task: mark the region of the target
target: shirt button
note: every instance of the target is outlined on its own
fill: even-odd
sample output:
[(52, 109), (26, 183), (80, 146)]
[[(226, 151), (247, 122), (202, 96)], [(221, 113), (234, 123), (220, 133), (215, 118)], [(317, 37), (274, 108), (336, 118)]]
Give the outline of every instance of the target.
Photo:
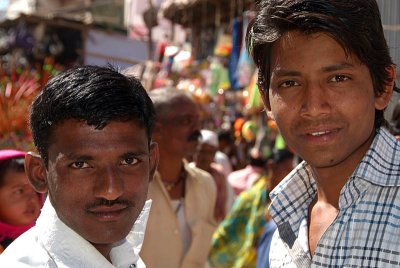
[(136, 268), (136, 264), (132, 264), (131, 263), (130, 268)]

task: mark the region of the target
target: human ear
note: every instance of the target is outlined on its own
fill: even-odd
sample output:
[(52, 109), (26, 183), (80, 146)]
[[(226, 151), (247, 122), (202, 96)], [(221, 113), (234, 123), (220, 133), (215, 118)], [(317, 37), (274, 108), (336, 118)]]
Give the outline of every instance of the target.
[(152, 180), (157, 169), (159, 161), (159, 154), (158, 145), (156, 142), (152, 142), (150, 145), (150, 181)]
[(271, 109), (269, 99), (268, 90), (266, 90), (262, 87), (259, 86), (258, 89), (265, 107), (268, 110), (266, 111), (270, 111)]
[(33, 187), (37, 192), (43, 193), (47, 192), (48, 188), (47, 181), (47, 177), (45, 165), (43, 159), (38, 155), (34, 154), (30, 152), (26, 154), (25, 159), (25, 171), (27, 175), (29, 180)]
[(163, 125), (159, 122), (155, 122), (154, 127), (152, 133), (152, 140), (155, 141), (159, 141), (162, 136), (162, 130), (161, 132), (162, 126)]
[(375, 108), (378, 110), (384, 110), (388, 105), (391, 99), (393, 92), (394, 85), (396, 78), (396, 69), (394, 65), (391, 65), (386, 68), (386, 72), (389, 74), (389, 78), (387, 83), (384, 86), (383, 94), (382, 92), (379, 96), (375, 96)]
[(259, 92), (261, 96), (263, 102), (266, 109), (267, 115), (270, 119), (274, 120), (274, 117), (271, 111), (271, 109), (269, 99), (268, 91), (264, 90), (264, 89), (259, 87)]

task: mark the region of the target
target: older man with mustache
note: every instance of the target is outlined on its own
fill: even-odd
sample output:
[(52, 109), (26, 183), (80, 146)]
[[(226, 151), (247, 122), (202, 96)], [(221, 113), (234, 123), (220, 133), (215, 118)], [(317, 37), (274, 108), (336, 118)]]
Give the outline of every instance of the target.
[(174, 88), (163, 88), (151, 91), (149, 95), (154, 104), (156, 112), (156, 122), (152, 138), (159, 146), (160, 160), (158, 171), (150, 185), (148, 198), (153, 200), (152, 208), (150, 214), (141, 255), (148, 268), (178, 268), (205, 267), (211, 242), (211, 237), (216, 225), (213, 215), (216, 198), (216, 186), (210, 174), (195, 167), (189, 167), (185, 157), (194, 154), (200, 138), (200, 129), (199, 110), (196, 103), (190, 95)]

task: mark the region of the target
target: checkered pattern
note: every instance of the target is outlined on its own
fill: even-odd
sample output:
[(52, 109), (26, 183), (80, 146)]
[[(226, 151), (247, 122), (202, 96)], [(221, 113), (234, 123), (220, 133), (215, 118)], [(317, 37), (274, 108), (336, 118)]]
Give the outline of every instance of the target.
[[(322, 237), (318, 244), (311, 262), (311, 267), (400, 267), (400, 144), (386, 129), (380, 128), (370, 148), (342, 190), (339, 201), (339, 212), (337, 217)], [(308, 247), (307, 224), (308, 208), (316, 193), (316, 184), (309, 167), (304, 161), (285, 178), (285, 179), (271, 194), (272, 203), (270, 209), (271, 215), (276, 222), (278, 226), (288, 226), (294, 232), (294, 238), (304, 252), (301, 258), (311, 258)], [(297, 267), (288, 251), (288, 246), (276, 232), (271, 245), (270, 262), (270, 267)]]

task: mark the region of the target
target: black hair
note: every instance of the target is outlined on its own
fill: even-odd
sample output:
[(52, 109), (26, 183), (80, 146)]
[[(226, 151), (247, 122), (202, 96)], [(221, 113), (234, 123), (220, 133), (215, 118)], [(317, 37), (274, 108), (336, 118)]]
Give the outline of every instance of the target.
[(218, 136), (218, 140), (220, 141), (224, 140), (228, 142), (232, 142), (233, 140), (231, 132), (229, 130), (221, 129), (223, 130), (219, 130), (217, 134)]
[(55, 76), (48, 82), (41, 93), (37, 96), (32, 105), (30, 112), (30, 126), (32, 130), (33, 138), (36, 147), (47, 165), (48, 161), (48, 149), (52, 139), (52, 131), (59, 124), (68, 119), (75, 119), (84, 121), (89, 125), (95, 126), (96, 129), (102, 129), (112, 121), (136, 121), (141, 127), (145, 126), (150, 146), (155, 114), (153, 104), (146, 91), (143, 87), (138, 79), (126, 76), (120, 73), (111, 66), (106, 67), (94, 66), (84, 66), (70, 69)]
[(283, 162), (288, 159), (292, 159), (294, 158), (294, 154), (289, 150), (285, 148), (286, 149), (281, 149), (273, 150), (272, 159), (275, 164), (278, 164)]
[(266, 164), (268, 160), (269, 159), (260, 156), (260, 157), (249, 156), (249, 165), (257, 167), (261, 167), (266, 168)]
[[(311, 34), (321, 32), (327, 34), (341, 44), (347, 54), (355, 54), (361, 62), (367, 66), (371, 75), (376, 96), (380, 96), (384, 91), (384, 86), (393, 82), (389, 72), (387, 68), (393, 64), (384, 34), (379, 9), (376, 0), (262, 0), (257, 3), (257, 15), (248, 27), (246, 39), (248, 49), (259, 69), (258, 83), (261, 90), (268, 90), (270, 83), (270, 54), (273, 43), (286, 33), (290, 31), (299, 31), (305, 34)], [(377, 128), (386, 123), (382, 110), (377, 110), (375, 117), (375, 127)], [(394, 84), (394, 90), (399, 90)]]
[(14, 157), (16, 158), (12, 158), (0, 161), (0, 187), (4, 185), (4, 177), (6, 172), (9, 171), (19, 172), (23, 172), (25, 171), (24, 166), (24, 157)]

